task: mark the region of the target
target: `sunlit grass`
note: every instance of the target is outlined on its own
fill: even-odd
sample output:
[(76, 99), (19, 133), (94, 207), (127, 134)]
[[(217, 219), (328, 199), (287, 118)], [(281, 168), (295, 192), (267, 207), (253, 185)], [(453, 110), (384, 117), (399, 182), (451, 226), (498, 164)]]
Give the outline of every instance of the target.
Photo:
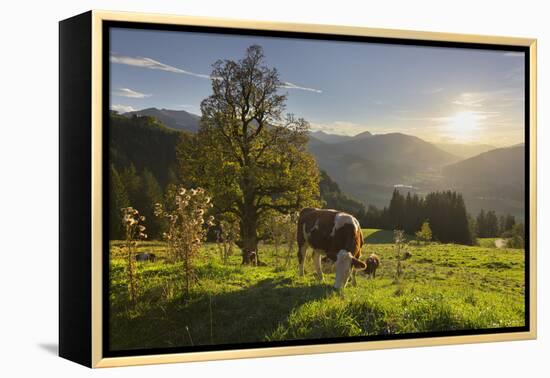
[[(357, 287), (347, 286), (342, 296), (331, 289), (335, 276), (327, 270), (324, 283), (319, 283), (314, 279), (311, 261), (305, 277), (298, 277), (294, 252), (289, 266), (284, 267), (284, 259), (279, 256), (277, 267), (272, 256), (273, 248), (269, 245), (260, 246), (260, 257), (268, 265), (257, 267), (241, 266), (241, 256), (231, 255), (228, 265), (223, 265), (216, 245), (208, 244), (204, 246), (198, 260), (197, 272), (201, 282), (193, 288), (189, 302), (182, 301), (181, 265), (165, 263), (165, 245), (160, 242), (148, 242), (140, 244), (139, 251), (155, 252), (158, 261), (137, 264), (140, 291), (137, 304), (133, 309), (129, 301), (122, 247), (118, 242), (111, 242), (111, 301), (110, 340), (112, 349), (122, 349), (253, 342), (290, 339), (368, 335), (522, 326), (524, 322), (524, 250), (461, 246), (452, 244), (411, 245), (406, 248), (413, 256), (402, 262), (403, 274), (399, 281), (395, 281), (396, 261), (394, 247), (382, 238), (379, 244), (368, 243), (363, 250), (364, 256), (374, 251), (382, 260), (375, 280), (368, 280), (359, 274)], [(366, 237), (376, 234), (377, 230), (366, 230)], [(387, 238), (386, 233), (378, 233), (376, 237)]]

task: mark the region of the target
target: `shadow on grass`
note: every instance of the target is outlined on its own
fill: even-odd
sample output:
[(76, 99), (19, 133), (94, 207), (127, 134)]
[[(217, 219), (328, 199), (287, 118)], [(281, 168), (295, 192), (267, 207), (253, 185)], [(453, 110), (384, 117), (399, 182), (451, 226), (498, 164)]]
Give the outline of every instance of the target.
[(116, 350), (143, 348), (155, 348), (198, 345), (257, 342), (265, 341), (265, 336), (271, 334), (278, 324), (286, 320), (294, 309), (310, 301), (326, 297), (335, 293), (330, 285), (296, 286), (291, 278), (269, 278), (241, 290), (227, 292), (212, 295), (202, 294), (194, 297), (186, 304), (177, 299), (165, 304), (151, 305), (139, 315), (132, 318), (122, 313), (111, 317), (111, 349)]
[[(394, 244), (394, 232), (390, 230), (378, 230), (364, 237), (364, 242), (367, 244)], [(416, 240), (415, 236), (413, 235), (406, 234), (405, 237), (407, 241), (411, 241)]]
[(393, 231), (385, 230), (379, 230), (372, 233), (364, 238), (364, 242), (367, 244), (393, 244)]

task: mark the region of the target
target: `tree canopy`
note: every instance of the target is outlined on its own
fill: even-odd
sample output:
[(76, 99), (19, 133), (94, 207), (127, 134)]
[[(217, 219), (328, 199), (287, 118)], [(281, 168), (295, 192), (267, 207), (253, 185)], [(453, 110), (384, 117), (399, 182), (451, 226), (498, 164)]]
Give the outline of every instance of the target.
[(212, 73), (212, 94), (201, 103), (202, 116), (198, 134), (184, 136), (177, 150), (180, 179), (189, 186), (202, 186), (213, 196), (214, 211), (219, 214), (231, 213), (239, 218), (244, 262), (248, 262), (248, 254), (256, 250), (258, 241), (257, 228), (262, 217), (269, 212), (289, 213), (318, 203), (319, 193), (319, 173), (315, 160), (307, 151), (309, 124), (304, 119), (296, 118), (291, 114), (284, 114), (287, 96), (280, 93), (281, 82), (276, 69), (265, 66), (262, 47), (250, 45), (244, 58), (238, 61), (220, 60), (214, 63)]

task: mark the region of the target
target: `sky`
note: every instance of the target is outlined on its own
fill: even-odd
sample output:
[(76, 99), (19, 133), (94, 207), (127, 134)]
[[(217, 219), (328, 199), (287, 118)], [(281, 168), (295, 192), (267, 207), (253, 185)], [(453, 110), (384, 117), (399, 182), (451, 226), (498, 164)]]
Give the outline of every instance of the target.
[(200, 115), (200, 102), (212, 93), (210, 75), (213, 63), (219, 59), (241, 60), (248, 46), (255, 44), (263, 46), (266, 65), (277, 68), (280, 80), (285, 83), (279, 90), (288, 95), (286, 111), (309, 121), (313, 130), (322, 130), (329, 133), (352, 135), (367, 131), (377, 134), (399, 132), (417, 136), (431, 142), (488, 144), (500, 147), (524, 142), (524, 53), (441, 47), (430, 47), (300, 39), (113, 28), (111, 32), (111, 109), (123, 112), (153, 107), (187, 111)]

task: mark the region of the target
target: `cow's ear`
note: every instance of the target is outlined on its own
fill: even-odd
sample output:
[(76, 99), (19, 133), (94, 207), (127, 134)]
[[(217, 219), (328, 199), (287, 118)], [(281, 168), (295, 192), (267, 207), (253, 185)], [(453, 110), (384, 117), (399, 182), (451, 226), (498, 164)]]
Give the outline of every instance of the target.
[(363, 270), (366, 269), (367, 265), (363, 262), (359, 260), (356, 258), (352, 258), (352, 263), (353, 267), (359, 270)]

